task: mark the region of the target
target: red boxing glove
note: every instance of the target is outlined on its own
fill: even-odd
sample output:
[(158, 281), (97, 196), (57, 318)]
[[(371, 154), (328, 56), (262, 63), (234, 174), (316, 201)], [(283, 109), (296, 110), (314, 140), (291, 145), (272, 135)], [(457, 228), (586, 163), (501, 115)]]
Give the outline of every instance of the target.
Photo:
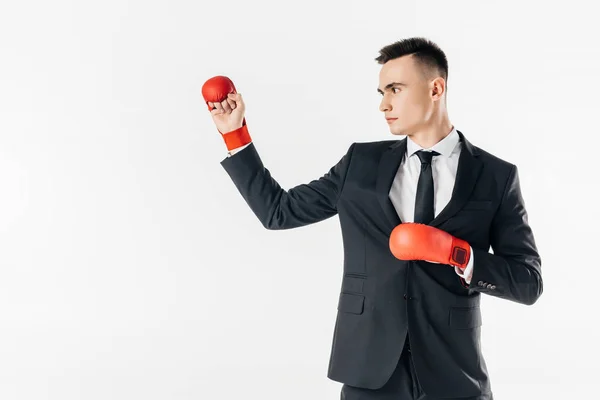
[(213, 110), (208, 104), (208, 102), (215, 102), (219, 103), (225, 100), (229, 93), (237, 93), (235, 87), (233, 83), (228, 77), (224, 76), (216, 76), (209, 79), (203, 84), (201, 91), (204, 99), (207, 104), (209, 111)]
[[(228, 93), (237, 93), (233, 83), (227, 76), (216, 76), (209, 79), (203, 84), (201, 91), (209, 111), (214, 110), (208, 104), (208, 102), (219, 103), (227, 99)], [(242, 123), (242, 127), (233, 131), (224, 133), (219, 131), (222, 135), (228, 150), (231, 150), (245, 145), (251, 142), (251, 139), (247, 129), (245, 117)]]
[(418, 223), (403, 223), (393, 228), (389, 241), (389, 246), (392, 253), (396, 258), (403, 260), (422, 260), (451, 265), (462, 269), (466, 268), (471, 256), (470, 245), (465, 241), (455, 237), (446, 232), (431, 226)]

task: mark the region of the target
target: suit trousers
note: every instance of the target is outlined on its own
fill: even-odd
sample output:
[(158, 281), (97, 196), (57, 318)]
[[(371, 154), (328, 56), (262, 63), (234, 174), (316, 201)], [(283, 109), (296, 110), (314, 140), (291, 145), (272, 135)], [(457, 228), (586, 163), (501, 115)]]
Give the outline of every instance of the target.
[[(414, 365), (409, 341), (407, 336), (405, 346), (401, 355), (397, 366), (389, 380), (382, 388), (374, 390), (354, 387), (343, 384), (341, 391), (341, 400), (437, 400), (425, 394), (418, 381)], [(464, 397), (456, 400), (493, 400), (492, 393), (475, 397)], [(451, 399), (443, 398), (446, 400), (453, 400)]]

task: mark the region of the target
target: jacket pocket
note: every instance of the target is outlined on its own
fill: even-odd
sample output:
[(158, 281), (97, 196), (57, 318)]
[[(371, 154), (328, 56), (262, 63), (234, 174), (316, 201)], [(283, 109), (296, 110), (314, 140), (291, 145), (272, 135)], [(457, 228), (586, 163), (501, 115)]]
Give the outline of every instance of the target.
[(464, 205), (462, 209), (465, 210), (486, 210), (491, 208), (492, 202), (491, 200), (472, 200), (474, 201), (469, 201)]
[(450, 308), (449, 317), (449, 324), (452, 328), (457, 329), (470, 329), (480, 327), (482, 323), (481, 311), (479, 306), (474, 307), (454, 307)]
[(361, 315), (363, 313), (365, 296), (361, 295), (357, 295), (348, 293), (341, 293), (339, 299), (338, 307), (338, 311), (348, 313)]

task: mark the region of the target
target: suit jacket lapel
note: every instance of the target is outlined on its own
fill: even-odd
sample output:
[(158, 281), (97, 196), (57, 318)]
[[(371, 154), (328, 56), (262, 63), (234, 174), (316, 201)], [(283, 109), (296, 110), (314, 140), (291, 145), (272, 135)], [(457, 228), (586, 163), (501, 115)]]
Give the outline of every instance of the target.
[(463, 145), (459, 159), (455, 183), (450, 201), (447, 205), (434, 219), (429, 225), (437, 227), (454, 215), (463, 207), (470, 197), (481, 171), (482, 164), (479, 158), (479, 152), (474, 146), (469, 143), (461, 132), (457, 131), (461, 140)]
[(399, 167), (406, 154), (406, 138), (392, 143), (384, 152), (380, 159), (377, 175), (376, 186), (377, 197), (382, 208), (390, 223), (389, 227), (390, 231), (395, 227), (401, 223), (400, 219), (397, 212), (390, 199), (389, 194), (392, 185)]
[[(437, 227), (458, 212), (468, 200), (474, 188), (482, 167), (479, 157), (479, 151), (467, 141), (461, 132), (457, 131), (463, 144), (459, 159), (456, 179), (451, 198), (448, 204), (434, 219), (429, 225)], [(377, 198), (390, 224), (390, 230), (402, 223), (394, 206), (389, 197), (389, 193), (399, 167), (406, 154), (406, 146), (407, 137), (390, 145), (381, 156), (377, 174), (376, 187)]]

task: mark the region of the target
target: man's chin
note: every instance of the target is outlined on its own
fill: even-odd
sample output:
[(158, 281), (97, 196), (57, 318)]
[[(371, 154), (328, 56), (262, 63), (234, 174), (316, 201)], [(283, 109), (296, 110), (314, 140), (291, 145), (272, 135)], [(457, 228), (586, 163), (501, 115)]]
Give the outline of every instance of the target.
[(392, 134), (397, 136), (406, 135), (406, 134), (403, 129), (401, 129), (394, 127), (395, 128), (391, 128), (390, 131)]

